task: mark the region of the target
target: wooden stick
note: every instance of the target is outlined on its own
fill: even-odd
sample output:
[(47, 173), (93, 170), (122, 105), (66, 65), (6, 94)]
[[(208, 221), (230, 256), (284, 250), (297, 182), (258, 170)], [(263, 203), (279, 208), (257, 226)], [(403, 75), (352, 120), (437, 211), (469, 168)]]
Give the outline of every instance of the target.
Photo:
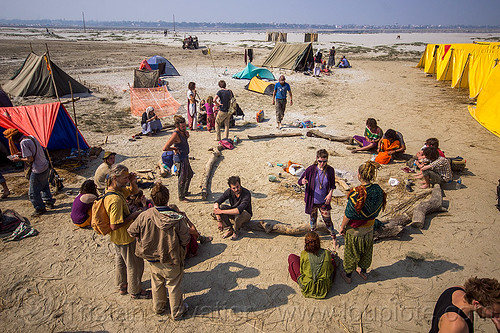
[(81, 154), (79, 142), (78, 131), (77, 119), (73, 93), (72, 86), (70, 81), (68, 81), (69, 87), (70, 87), (72, 106), (74, 115), (75, 131), (76, 139), (77, 143), (78, 155), (78, 159), (81, 159)]
[(273, 134), (255, 135), (248, 135), (248, 139), (253, 140), (263, 139), (270, 138), (287, 137), (291, 137), (302, 136), (302, 134), (300, 133), (279, 133), (277, 134)]
[(323, 133), (321, 131), (317, 130), (310, 130), (305, 134), (309, 137), (316, 137), (325, 139), (330, 141), (341, 142), (345, 143), (346, 144), (350, 144), (353, 142), (353, 138), (349, 136), (335, 136)]
[(52, 68), (50, 64), (50, 58), (48, 46), (49, 45), (45, 44), (46, 45), (47, 57), (47, 65), (50, 70), (50, 74), (52, 82), (54, 86), (55, 93), (58, 101), (60, 102), (60, 98), (59, 97), (57, 88), (53, 74), (53, 72)]
[(208, 195), (209, 187), (208, 185), (212, 174), (212, 170), (213, 166), (217, 160), (221, 155), (222, 146), (218, 146), (212, 149), (212, 154), (211, 158), (207, 161), (202, 179), (201, 189), (201, 194), (202, 200), (207, 200)]

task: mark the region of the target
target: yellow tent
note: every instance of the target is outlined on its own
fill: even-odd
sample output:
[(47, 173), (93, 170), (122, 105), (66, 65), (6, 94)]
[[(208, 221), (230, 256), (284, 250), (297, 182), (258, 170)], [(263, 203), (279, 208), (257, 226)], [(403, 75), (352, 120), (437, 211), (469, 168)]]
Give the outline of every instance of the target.
[(471, 55), (470, 59), (469, 84), (469, 94), (470, 98), (476, 98), (485, 84), (487, 82), (492, 71), (498, 61), (500, 54), (497, 50), (493, 50), (489, 49), (482, 51), (474, 51)]
[(500, 67), (498, 64), (493, 70), (487, 82), (479, 95), (476, 107), (472, 106), (469, 106), (469, 112), (480, 124), (499, 137), (500, 137)]

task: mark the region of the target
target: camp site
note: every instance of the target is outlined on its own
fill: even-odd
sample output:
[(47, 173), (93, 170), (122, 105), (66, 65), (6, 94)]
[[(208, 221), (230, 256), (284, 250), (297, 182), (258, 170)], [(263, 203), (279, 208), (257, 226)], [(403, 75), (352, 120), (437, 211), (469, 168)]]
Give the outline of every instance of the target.
[[(499, 278), (500, 228), (496, 194), (500, 156), (500, 66), (500, 32), (423, 33), (330, 33), (319, 31), (284, 31), (277, 40), (269, 40), (266, 31), (192, 31), (153, 29), (106, 30), (53, 28), (48, 35), (44, 28), (0, 27), (0, 84), (14, 106), (0, 106), (0, 131), (14, 128), (37, 139), (47, 153), (64, 188), (50, 187), (56, 205), (40, 216), (31, 217), (34, 208), (28, 197), (29, 185), (21, 165), (9, 161), (9, 142), (4, 136), (0, 170), (11, 193), (0, 201), (1, 212), (13, 212), (28, 220), (33, 232), (18, 240), (7, 241), (11, 234), (4, 232), (1, 247), (0, 321), (4, 332), (333, 332), (429, 332), (435, 302), (445, 288), (462, 284), (471, 276)], [(115, 251), (108, 238), (89, 228), (76, 227), (71, 218), (72, 206), (83, 182), (94, 177), (97, 168), (102, 164), (105, 152), (115, 152), (115, 161), (137, 174), (139, 188), (149, 200), (156, 180), (170, 190), (170, 202), (185, 212), (200, 234), (213, 237), (213, 241), (199, 245), (197, 256), (186, 259), (182, 284), (184, 301), (190, 306), (182, 320), (174, 321), (167, 315), (156, 315), (151, 300), (134, 300), (118, 292), (115, 285)], [(447, 158), (463, 158), (447, 182), (424, 190), (406, 160), (394, 160), (378, 168), (376, 181), (386, 194), (386, 208), (376, 217), (380, 223), (374, 232), (373, 257), (366, 282), (355, 272), (349, 285), (342, 277), (346, 237), (339, 233), (352, 188), (359, 186), (358, 166), (377, 157), (377, 151), (353, 153), (353, 135), (363, 136), (368, 118), (374, 118), (385, 134), (389, 128), (402, 133), (409, 158), (419, 152), (428, 138), (439, 138), (439, 147)], [(329, 291), (323, 300), (304, 297), (298, 284), (290, 278), (287, 260), (290, 253), (300, 254), (304, 247), (304, 235), (310, 231), (309, 215), (305, 213), (304, 190), (291, 166), (304, 169), (313, 164), (319, 149), (328, 151), (328, 164), (334, 168), (336, 185), (331, 200), (331, 217), (338, 247), (334, 252), (329, 232), (320, 215), (316, 227), (323, 248), (331, 248), (338, 268)], [(162, 164), (163, 147), (175, 131), (174, 116), (188, 117), (188, 84), (195, 82), (197, 107), (210, 96), (215, 99), (223, 79), (245, 116), (235, 114), (228, 132), (233, 149), (223, 148), (203, 121), (189, 132), (189, 162), (193, 171), (187, 203), (178, 199), (178, 176)], [(223, 237), (212, 214), (215, 202), (228, 188), (228, 177), (240, 176), (242, 186), (250, 191), (254, 213), (236, 241)], [(326, 61), (333, 45), (336, 51), (335, 64), (345, 55), (352, 68), (329, 68), (316, 77), (311, 74), (318, 48)], [(291, 88), (280, 130), (277, 126), (273, 95), (282, 75)], [(142, 135), (141, 117), (150, 106), (163, 124), (158, 134)], [(497, 332), (490, 320), (475, 315), (475, 332)], [(149, 265), (146, 261), (141, 288), (152, 290)], [(196, 36), (197, 47), (181, 47), (186, 37)], [(316, 33), (314, 40), (305, 42), (304, 34)], [(252, 49), (253, 60), (248, 62), (248, 49)]]

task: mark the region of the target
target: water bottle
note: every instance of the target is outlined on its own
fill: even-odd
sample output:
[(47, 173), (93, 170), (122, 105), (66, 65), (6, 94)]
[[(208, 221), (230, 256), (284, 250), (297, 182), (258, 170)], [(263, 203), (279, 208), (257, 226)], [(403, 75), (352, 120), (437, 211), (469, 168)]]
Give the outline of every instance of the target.
[(237, 145), (239, 141), (239, 140), (238, 136), (235, 135), (233, 139), (233, 145)]
[(371, 161), (375, 161), (377, 154), (372, 154), (371, 159)]
[(456, 182), (456, 189), (460, 189), (462, 186), (462, 181), (461, 177), (459, 177)]
[(272, 167), (273, 167), (273, 164), (270, 162), (266, 162), (267, 166)]

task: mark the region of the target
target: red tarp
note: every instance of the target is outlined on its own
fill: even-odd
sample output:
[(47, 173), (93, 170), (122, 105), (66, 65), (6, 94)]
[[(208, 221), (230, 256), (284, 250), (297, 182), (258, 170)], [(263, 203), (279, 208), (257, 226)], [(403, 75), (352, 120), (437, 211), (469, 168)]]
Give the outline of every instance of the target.
[[(77, 148), (76, 137), (76, 128), (73, 121), (62, 104), (58, 102), (46, 104), (25, 106), (9, 107), (4, 107), (0, 108), (0, 127), (5, 129), (12, 128), (16, 128), (25, 134), (34, 136), (44, 148), (52, 149)], [(89, 146), (79, 131), (78, 132), (79, 141), (81, 149), (87, 149)]]

